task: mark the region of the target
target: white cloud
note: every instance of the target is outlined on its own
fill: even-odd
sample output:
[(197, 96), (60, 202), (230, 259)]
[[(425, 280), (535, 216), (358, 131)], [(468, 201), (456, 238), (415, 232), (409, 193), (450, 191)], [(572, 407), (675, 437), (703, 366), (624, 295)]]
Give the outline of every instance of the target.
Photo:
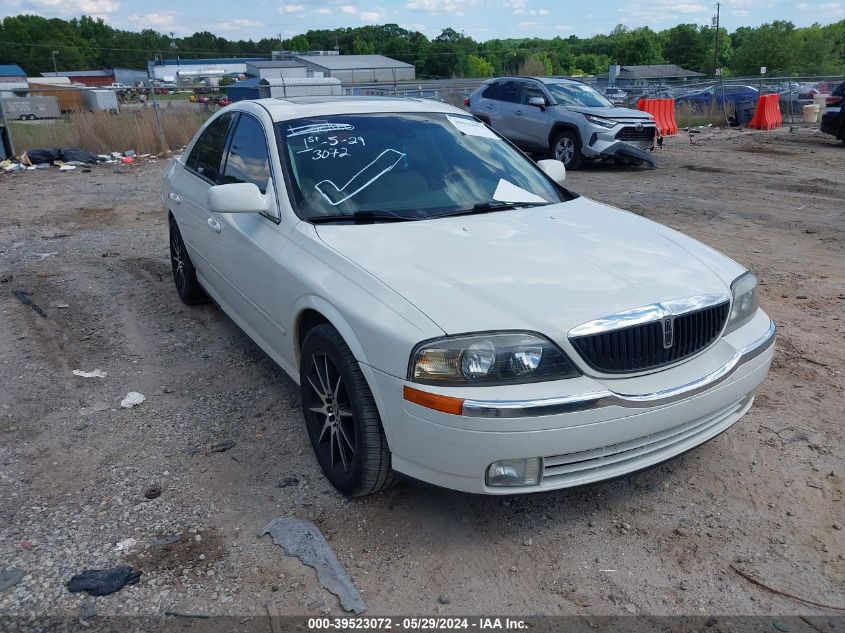
[(558, 24), (554, 27), (556, 31), (563, 32), (570, 32), (574, 31), (574, 27), (564, 24)]
[(119, 11), (120, 3), (113, 0), (28, 0), (33, 5), (39, 7), (50, 8), (54, 9), (57, 13), (68, 15), (72, 14), (105, 15)]
[(314, 13), (322, 15), (327, 15), (331, 14), (331, 10), (330, 9), (325, 7), (322, 7), (315, 10)]
[(358, 14), (359, 19), (365, 22), (376, 22), (380, 20), (382, 14), (376, 11), (363, 11)]
[(341, 13), (348, 14), (353, 14), (357, 12), (356, 8), (354, 6), (350, 5), (341, 5), (338, 7), (341, 12)]
[(304, 5), (300, 4), (284, 4), (279, 10), (280, 13), (288, 14), (297, 13), (303, 12), (305, 9)]
[(167, 31), (173, 31), (182, 30), (177, 26), (176, 19), (177, 15), (175, 11), (166, 11), (168, 12), (150, 13), (141, 15), (135, 14), (128, 16), (127, 20), (142, 29), (148, 28)]
[(404, 5), (405, 9), (433, 14), (451, 14), (460, 17), (464, 15), (462, 9), (469, 6), (476, 6), (480, 0), (411, 0)]
[(742, 9), (732, 9), (734, 10), (730, 10), (730, 15), (737, 17), (747, 17), (751, 14), (748, 10)]
[(536, 13), (541, 16), (546, 16), (550, 15), (550, 12), (548, 10), (544, 9), (538, 9)]
[(215, 23), (211, 25), (213, 31), (236, 31), (250, 29), (262, 26), (264, 24), (256, 20), (245, 19), (233, 19), (228, 21)]

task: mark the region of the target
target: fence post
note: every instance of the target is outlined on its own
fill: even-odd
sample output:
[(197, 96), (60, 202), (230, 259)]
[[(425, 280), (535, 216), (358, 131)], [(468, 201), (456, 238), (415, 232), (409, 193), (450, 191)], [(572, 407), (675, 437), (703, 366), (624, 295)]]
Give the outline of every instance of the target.
[(0, 97), (0, 117), (3, 123), (3, 129), (5, 129), (9, 145), (10, 155), (8, 158), (14, 158), (16, 154), (15, 151), (10, 126), (5, 114), (5, 110), (2, 103), (3, 99)]
[(163, 128), (160, 117), (157, 101), (155, 97), (155, 88), (151, 85), (149, 89), (150, 91), (151, 97), (160, 138), (160, 142), (163, 148), (163, 152), (166, 157), (169, 157), (171, 152), (167, 144), (166, 138), (164, 134)]

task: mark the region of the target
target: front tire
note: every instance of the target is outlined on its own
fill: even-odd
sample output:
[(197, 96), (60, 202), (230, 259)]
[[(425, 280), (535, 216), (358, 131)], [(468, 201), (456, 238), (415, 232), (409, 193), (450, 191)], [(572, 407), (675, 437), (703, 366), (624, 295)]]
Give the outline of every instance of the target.
[(576, 170), (581, 167), (582, 163), (581, 144), (579, 135), (575, 132), (569, 130), (565, 130), (557, 135), (554, 140), (551, 147), (551, 153), (553, 158), (562, 162), (566, 170)]
[(300, 387), (303, 413), (312, 447), (323, 472), (329, 480), (340, 492), (353, 497), (370, 495), (388, 488), (394, 481), (390, 463), (390, 454), (376, 405), (365, 378), (353, 354), (339, 333), (330, 324), (320, 324), (309, 331), (302, 346), (300, 366)]

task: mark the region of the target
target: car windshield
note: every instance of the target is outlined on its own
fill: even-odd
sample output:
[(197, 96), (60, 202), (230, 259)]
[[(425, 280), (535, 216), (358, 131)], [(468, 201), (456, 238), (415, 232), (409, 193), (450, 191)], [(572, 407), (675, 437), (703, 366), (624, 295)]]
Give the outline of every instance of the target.
[(612, 103), (602, 95), (594, 89), (587, 85), (575, 82), (577, 83), (547, 83), (545, 86), (559, 104), (575, 106), (598, 107), (614, 107)]
[(374, 113), (359, 115), (341, 115), (285, 121), (277, 124), (281, 155), (285, 156), (294, 207), (299, 217), (309, 220), (341, 220), (345, 217), (415, 220), (459, 213), (481, 212), (516, 206), (532, 206), (561, 202), (575, 197), (553, 183), (524, 155), (473, 117), (458, 114), (434, 113)]

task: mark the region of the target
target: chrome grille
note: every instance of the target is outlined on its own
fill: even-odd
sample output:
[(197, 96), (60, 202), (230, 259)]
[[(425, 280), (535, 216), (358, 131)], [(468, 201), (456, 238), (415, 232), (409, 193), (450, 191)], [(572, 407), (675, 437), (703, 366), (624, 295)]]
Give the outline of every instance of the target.
[(617, 133), (615, 139), (628, 142), (648, 142), (652, 141), (655, 135), (656, 127), (651, 125), (639, 127), (633, 126), (628, 126), (624, 127)]
[(694, 355), (714, 342), (722, 331), (729, 313), (729, 301), (676, 316), (671, 319), (672, 332), (670, 346), (666, 347), (666, 333), (663, 319), (605, 332), (570, 338), (571, 342), (584, 360), (592, 369), (605, 373), (630, 373), (649, 370), (672, 364)]

